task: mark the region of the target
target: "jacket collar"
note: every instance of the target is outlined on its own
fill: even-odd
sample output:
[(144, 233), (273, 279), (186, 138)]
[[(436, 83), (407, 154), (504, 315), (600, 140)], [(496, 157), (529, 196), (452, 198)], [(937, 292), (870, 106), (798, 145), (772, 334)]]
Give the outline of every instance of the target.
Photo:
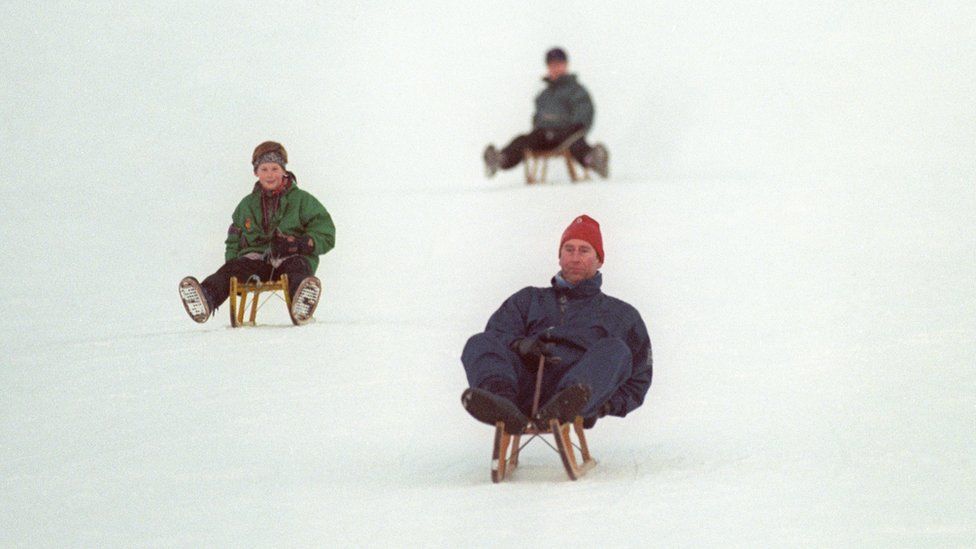
[(265, 193), (260, 185), (260, 181), (256, 181), (253, 186), (252, 193), (268, 197), (281, 196), (288, 194), (293, 189), (297, 187), (297, 178), (293, 172), (287, 171), (286, 174), (286, 178), (283, 186), (273, 193)]
[(551, 87), (554, 87), (576, 82), (577, 76), (573, 73), (565, 73), (555, 80), (549, 79), (551, 77), (545, 76), (541, 79)]
[(602, 274), (598, 271), (594, 277), (580, 282), (573, 286), (561, 277), (561, 272), (556, 274), (551, 281), (553, 289), (558, 293), (563, 293), (572, 298), (576, 298), (589, 297), (600, 293), (602, 284)]

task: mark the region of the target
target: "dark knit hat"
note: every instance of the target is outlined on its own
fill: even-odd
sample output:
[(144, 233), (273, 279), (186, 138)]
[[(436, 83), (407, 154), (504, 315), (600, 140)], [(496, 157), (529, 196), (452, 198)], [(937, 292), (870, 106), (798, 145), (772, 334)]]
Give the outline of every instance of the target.
[(286, 149), (279, 143), (272, 141), (266, 141), (256, 147), (252, 155), (252, 164), (255, 169), (262, 163), (278, 163), (284, 170), (288, 160)]
[(568, 57), (566, 52), (562, 48), (556, 47), (551, 49), (546, 53), (545, 60), (546, 64), (557, 61), (564, 62), (568, 62)]
[(602, 236), (599, 223), (587, 215), (584, 214), (577, 217), (573, 221), (565, 230), (562, 235), (560, 242), (560, 251), (562, 246), (566, 241), (574, 239), (579, 239), (587, 242), (592, 245), (601, 263), (604, 261), (604, 254)]

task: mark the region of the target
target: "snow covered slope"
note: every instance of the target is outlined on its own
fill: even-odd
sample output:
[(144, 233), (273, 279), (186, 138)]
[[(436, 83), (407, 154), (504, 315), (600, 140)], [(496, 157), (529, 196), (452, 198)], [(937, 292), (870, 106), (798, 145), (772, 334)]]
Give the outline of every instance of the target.
[[(632, 4), (592, 13), (584, 2), (463, 4), (433, 2), (399, 8), (273, 6), (262, 19), (245, 3), (122, 12), (86, 4), (43, 13), (29, 3), (12, 3), (0, 31), (12, 39), (3, 56), (1, 160), (8, 169), (0, 195), (4, 290), (0, 296), (0, 546), (259, 545), (456, 546), (460, 545), (767, 546), (967, 546), (976, 544), (976, 189), (974, 79), (976, 13), (966, 4), (849, 7), (841, 3), (760, 6)], [(656, 374), (646, 405), (624, 420), (604, 419), (589, 436), (599, 466), (576, 484), (565, 480), (556, 455), (538, 441), (529, 446), (513, 483), (489, 483), (490, 429), (469, 419), (458, 403), (465, 382), (458, 358), (465, 340), (508, 295), (524, 285), (545, 285), (556, 268), (557, 236), (574, 215), (585, 212), (602, 222), (606, 247), (605, 290), (642, 311), (654, 343)], [(324, 202), (336, 220), (339, 241), (318, 270), (327, 287), (315, 324), (294, 329), (279, 301), (268, 302), (256, 329), (230, 330), (224, 308), (203, 327), (188, 320), (175, 294), (178, 278), (217, 269), (229, 213), (250, 186), (249, 150), (267, 137), (285, 142), (301, 184)], [(552, 185), (525, 187), (517, 170), (484, 181), (477, 161), (484, 142), (505, 140), (526, 125), (544, 50), (562, 44), (598, 104), (593, 138), (611, 147), (612, 179), (572, 186), (555, 166)]]

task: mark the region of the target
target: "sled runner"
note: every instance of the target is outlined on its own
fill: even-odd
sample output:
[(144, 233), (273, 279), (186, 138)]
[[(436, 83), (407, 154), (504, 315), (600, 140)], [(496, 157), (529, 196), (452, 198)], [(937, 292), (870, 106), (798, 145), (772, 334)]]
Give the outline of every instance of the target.
[[(239, 283), (236, 277), (231, 277), (229, 300), (230, 318), (232, 327), (251, 326), (256, 326), (256, 316), (259, 305), (260, 293), (281, 291), (284, 296), (284, 300), (289, 311), (291, 310), (291, 300), (288, 290), (288, 275), (282, 275), (278, 281), (270, 282), (257, 281), (253, 282)], [(248, 295), (251, 296), (249, 320), (245, 322), (244, 318), (248, 303)]]
[[(597, 464), (590, 454), (586, 440), (582, 417), (577, 416), (572, 423), (562, 423), (556, 419), (551, 419), (543, 429), (531, 424), (520, 434), (509, 434), (505, 429), (505, 422), (497, 421), (496, 426), (491, 466), (491, 478), (494, 483), (499, 483), (518, 466), (520, 450), (537, 437), (548, 444), (559, 454), (566, 472), (570, 480), (577, 480)], [(539, 402), (544, 364), (544, 357), (540, 357), (531, 417), (535, 418), (539, 410)], [(555, 437), (555, 446), (551, 445), (541, 436), (551, 434)], [(575, 444), (571, 437), (571, 426), (580, 444)], [(521, 443), (522, 434), (530, 437), (527, 441)]]
[[(581, 130), (572, 134), (555, 148), (547, 150), (537, 150), (527, 149), (523, 150), (526, 184), (539, 183), (545, 183), (548, 163), (549, 158), (564, 158), (571, 181), (576, 182), (590, 179), (588, 168), (578, 164), (569, 151), (569, 147), (576, 141), (585, 135), (585, 130)], [(582, 176), (577, 174), (577, 165), (582, 171)]]

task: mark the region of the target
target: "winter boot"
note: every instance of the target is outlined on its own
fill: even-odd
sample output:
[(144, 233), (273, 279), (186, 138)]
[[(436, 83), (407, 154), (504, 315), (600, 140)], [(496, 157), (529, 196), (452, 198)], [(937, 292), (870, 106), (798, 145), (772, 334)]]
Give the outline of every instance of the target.
[[(519, 409), (512, 400), (481, 388), (469, 388), (462, 393), (461, 400), (465, 409), (477, 420), (493, 426), (499, 421), (505, 422), (505, 431), (509, 434), (521, 434), (525, 429), (529, 420)], [(513, 387), (510, 393), (514, 396), (515, 392)]]
[(586, 166), (592, 168), (602, 178), (606, 179), (608, 176), (608, 152), (604, 144), (598, 143), (593, 148), (587, 155), (585, 159)]
[(302, 325), (311, 320), (321, 295), (321, 282), (316, 276), (309, 276), (302, 280), (292, 297), (291, 304), (290, 315), (294, 325)]
[(562, 423), (568, 423), (574, 421), (588, 402), (591, 392), (588, 386), (581, 384), (575, 384), (561, 390), (539, 409), (535, 421), (536, 427), (540, 430), (547, 430), (550, 419), (555, 419)]
[(485, 164), (485, 169), (486, 177), (492, 177), (499, 170), (502, 163), (503, 155), (496, 149), (494, 145), (489, 145), (485, 150), (483, 156)]
[(179, 286), (179, 293), (186, 311), (193, 320), (199, 323), (203, 323), (207, 321), (211, 315), (214, 309), (209, 296), (206, 291), (194, 277), (188, 276), (181, 280)]

